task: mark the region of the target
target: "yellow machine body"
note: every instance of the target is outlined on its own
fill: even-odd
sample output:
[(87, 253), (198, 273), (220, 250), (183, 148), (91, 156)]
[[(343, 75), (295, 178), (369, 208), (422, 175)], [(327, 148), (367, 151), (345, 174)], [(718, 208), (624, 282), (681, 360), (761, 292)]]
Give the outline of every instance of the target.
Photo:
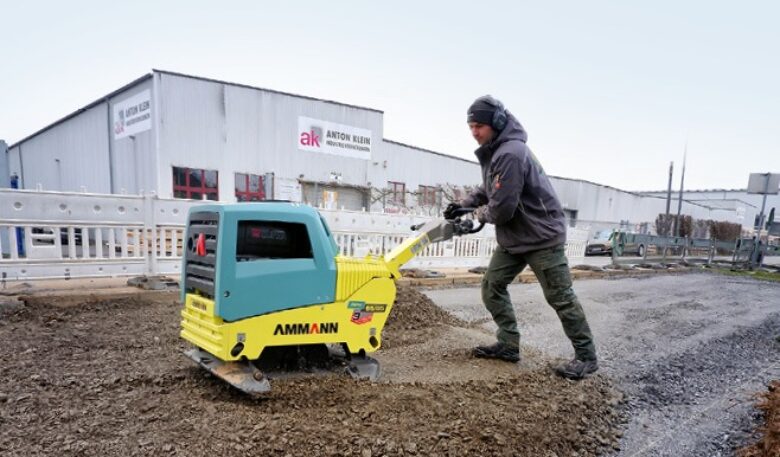
[[(345, 343), (351, 353), (374, 352), (381, 346), (381, 333), (394, 303), (396, 292), (395, 284), (390, 271), (383, 260), (375, 258), (356, 259), (338, 256), (336, 260), (337, 268), (337, 301), (291, 309), (248, 318), (233, 322), (225, 322), (215, 314), (214, 301), (193, 293), (186, 294), (185, 305), (182, 311), (181, 337), (223, 361), (233, 361), (243, 359), (253, 360), (259, 358), (265, 347), (299, 345), (323, 343)], [(239, 352), (234, 350), (239, 343), (244, 348)]]
[[(192, 360), (232, 385), (250, 394), (264, 393), (271, 389), (267, 374), (276, 372), (264, 363), (281, 353), (298, 356), (339, 345), (345, 354), (337, 354), (348, 361), (347, 370), (353, 377), (375, 379), (379, 376), (379, 362), (367, 355), (379, 349), (382, 343), (382, 331), (391, 313), (396, 296), (395, 280), (401, 277), (400, 267), (420, 253), (431, 243), (452, 238), (454, 228), (452, 221), (432, 221), (419, 228), (421, 233), (406, 240), (384, 255), (355, 258), (338, 255), (338, 248), (326, 223), (313, 208), (290, 203), (260, 203), (245, 205), (206, 205), (192, 209), (189, 215), (182, 272), (181, 337), (195, 346), (187, 354)], [(265, 353), (268, 348), (281, 348), (277, 351)]]

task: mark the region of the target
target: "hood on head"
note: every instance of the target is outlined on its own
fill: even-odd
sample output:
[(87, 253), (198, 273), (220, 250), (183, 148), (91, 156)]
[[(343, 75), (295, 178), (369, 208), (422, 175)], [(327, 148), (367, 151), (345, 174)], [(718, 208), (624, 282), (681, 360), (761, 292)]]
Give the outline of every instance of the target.
[(494, 149), (499, 145), (510, 140), (518, 140), (526, 143), (528, 138), (527, 133), (519, 121), (508, 111), (506, 111), (507, 115), (507, 125), (490, 144), (491, 148)]

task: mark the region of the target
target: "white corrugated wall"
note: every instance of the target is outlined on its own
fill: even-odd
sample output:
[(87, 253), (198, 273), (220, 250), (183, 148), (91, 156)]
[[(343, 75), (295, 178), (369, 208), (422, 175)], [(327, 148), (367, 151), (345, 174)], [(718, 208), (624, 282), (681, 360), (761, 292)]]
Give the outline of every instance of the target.
[(153, 172), (154, 162), (154, 128), (133, 136), (115, 140), (112, 130), (112, 110), (113, 104), (152, 87), (151, 81), (148, 77), (140, 82), (107, 97), (101, 101), (92, 104), (67, 118), (16, 144), (9, 151), (10, 172), (19, 174), (24, 189), (35, 189), (40, 186), (44, 190), (102, 193), (120, 192), (137, 193), (141, 190), (153, 190), (156, 185)]
[[(11, 162), (11, 171), (19, 173), (26, 188), (34, 189), (40, 186), (43, 190), (66, 191), (79, 191), (83, 188), (90, 192), (109, 193), (109, 164), (107, 150), (108, 121), (105, 103), (101, 103), (15, 146)], [(21, 153), (21, 164), (18, 158)]]
[(119, 103), (145, 91), (150, 90), (152, 105), (151, 110), (152, 120), (150, 129), (127, 137), (115, 139), (115, 135), (111, 131), (111, 153), (113, 157), (113, 192), (133, 194), (152, 191), (157, 189), (156, 169), (156, 148), (155, 139), (156, 119), (159, 115), (154, 104), (155, 95), (153, 81), (149, 79), (110, 98), (111, 113), (115, 104)]
[(172, 195), (172, 166), (181, 166), (219, 170), (220, 200), (233, 201), (234, 173), (266, 174), (272, 172), (280, 179), (299, 179), (311, 182), (330, 182), (332, 173), (339, 173), (341, 185), (365, 186), (369, 161), (328, 154), (298, 150), (298, 117), (302, 116), (369, 130), (372, 136), (372, 151), (374, 155), (383, 135), (381, 112), (252, 88), (164, 73), (156, 73), (160, 97), (160, 133), (159, 137), (160, 177), (159, 193), (165, 197)]

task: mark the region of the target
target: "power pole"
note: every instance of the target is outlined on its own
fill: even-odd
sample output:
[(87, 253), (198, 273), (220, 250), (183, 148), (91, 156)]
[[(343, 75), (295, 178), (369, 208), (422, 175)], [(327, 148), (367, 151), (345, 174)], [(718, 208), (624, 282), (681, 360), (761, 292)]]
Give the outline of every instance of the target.
[[(674, 161), (670, 162), (668, 183), (666, 205), (666, 209), (664, 222), (669, 223), (670, 215), (671, 193), (673, 173), (673, 162)], [(670, 234), (668, 232), (663, 235), (666, 236)]]
[(686, 141), (684, 155), (683, 166), (681, 176), (681, 183), (679, 193), (677, 214), (676, 218), (674, 222), (674, 235), (675, 237), (679, 236), (679, 232), (681, 227), (679, 220), (681, 214), (682, 198), (684, 186), (684, 180), (686, 164), (687, 152), (687, 139)]

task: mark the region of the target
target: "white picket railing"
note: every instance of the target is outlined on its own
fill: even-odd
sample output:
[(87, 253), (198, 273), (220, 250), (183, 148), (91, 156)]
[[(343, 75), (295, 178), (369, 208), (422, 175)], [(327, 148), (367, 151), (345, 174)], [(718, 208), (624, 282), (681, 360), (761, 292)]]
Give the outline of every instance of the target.
[[(486, 264), (496, 245), (495, 239), (470, 236), (468, 237), (460, 237), (447, 241), (429, 245), (405, 266), (411, 268), (468, 268)], [(348, 256), (361, 257), (369, 254), (374, 255), (384, 255), (412, 234), (352, 233), (334, 231), (334, 237), (341, 253)]]
[[(49, 278), (88, 277), (138, 275), (178, 275), (180, 271), (186, 216), (190, 207), (204, 202), (178, 199), (160, 199), (154, 195), (136, 196), (70, 193), (0, 189), (0, 281)], [(327, 209), (319, 210), (330, 226), (341, 253), (348, 256), (383, 255), (413, 234), (410, 226), (433, 219), (429, 216), (389, 214)], [(492, 225), (477, 234), (431, 245), (404, 266), (411, 268), (467, 268), (487, 264), (496, 244)], [(572, 260), (584, 256), (587, 231), (570, 229), (568, 234), (567, 255)]]

